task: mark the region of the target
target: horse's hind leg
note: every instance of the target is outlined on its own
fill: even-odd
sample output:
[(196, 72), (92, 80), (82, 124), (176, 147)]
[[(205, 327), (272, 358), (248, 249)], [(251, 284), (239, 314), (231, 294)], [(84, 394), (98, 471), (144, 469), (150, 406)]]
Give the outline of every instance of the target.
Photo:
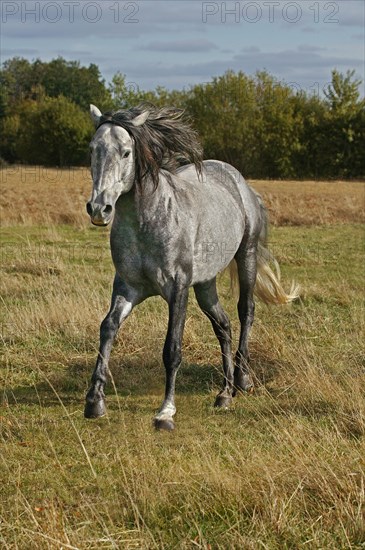
[(104, 388), (106, 383), (109, 359), (113, 343), (118, 330), (121, 324), (127, 317), (136, 303), (140, 302), (141, 300), (137, 293), (125, 285), (117, 274), (114, 280), (113, 291), (110, 310), (100, 326), (100, 344), (98, 357), (91, 381), (91, 386), (87, 394), (84, 414), (86, 418), (96, 418), (105, 415)]
[(232, 401), (233, 391), (233, 364), (231, 346), (231, 331), (229, 318), (222, 307), (219, 301), (216, 288), (216, 280), (215, 278), (209, 282), (195, 285), (194, 289), (198, 303), (203, 312), (207, 315), (211, 322), (215, 333), (219, 341), (222, 353), (223, 362), (224, 378), (223, 388), (216, 398), (215, 406), (222, 407), (228, 407)]
[(254, 245), (247, 248), (242, 246), (238, 251), (235, 257), (237, 263), (240, 292), (238, 304), (238, 313), (241, 325), (239, 344), (235, 358), (234, 381), (234, 395), (239, 391), (252, 391), (253, 387), (253, 381), (249, 371), (249, 364), (250, 360), (248, 348), (248, 339), (250, 330), (253, 323), (255, 306), (254, 302), (253, 293), (256, 280), (257, 268), (257, 247)]

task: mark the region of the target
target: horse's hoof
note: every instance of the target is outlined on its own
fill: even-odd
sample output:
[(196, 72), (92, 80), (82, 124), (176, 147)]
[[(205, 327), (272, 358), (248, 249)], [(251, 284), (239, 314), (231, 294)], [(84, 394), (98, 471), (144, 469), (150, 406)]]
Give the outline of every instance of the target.
[(85, 406), (84, 413), (84, 417), (87, 418), (98, 418), (104, 416), (106, 413), (106, 409), (104, 399), (103, 401), (102, 399), (95, 402), (91, 402), (87, 401)]
[(159, 430), (171, 431), (175, 429), (175, 425), (173, 420), (172, 418), (160, 419), (155, 418), (154, 421), (154, 426), (156, 430), (161, 431)]
[(231, 404), (232, 400), (232, 397), (222, 395), (218, 395), (216, 398), (214, 405), (214, 407), (225, 408), (223, 409), (228, 409)]

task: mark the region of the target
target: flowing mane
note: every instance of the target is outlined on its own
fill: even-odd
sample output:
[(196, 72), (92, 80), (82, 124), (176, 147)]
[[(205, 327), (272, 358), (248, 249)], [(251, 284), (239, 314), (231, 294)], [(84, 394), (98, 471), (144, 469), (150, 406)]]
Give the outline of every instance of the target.
[[(201, 174), (201, 167), (203, 152), (197, 132), (193, 129), (189, 121), (183, 120), (184, 111), (171, 107), (158, 108), (150, 103), (143, 103), (136, 107), (126, 110), (121, 110), (104, 113), (100, 119), (99, 128), (102, 124), (110, 123), (120, 126), (126, 130), (134, 140), (135, 148), (135, 184), (139, 190), (143, 190), (143, 183), (146, 178), (151, 178), (155, 189), (159, 181), (159, 172), (163, 170), (173, 175), (179, 167), (185, 164), (192, 163), (196, 166), (197, 171)], [(132, 122), (135, 117), (145, 112), (149, 113), (146, 121), (143, 125), (136, 127)]]

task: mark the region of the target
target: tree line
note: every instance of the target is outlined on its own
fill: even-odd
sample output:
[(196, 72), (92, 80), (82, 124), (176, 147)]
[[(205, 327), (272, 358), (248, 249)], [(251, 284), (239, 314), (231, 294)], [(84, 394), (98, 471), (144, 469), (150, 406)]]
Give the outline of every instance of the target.
[(207, 83), (196, 85), (181, 91), (158, 87), (152, 91), (144, 91), (127, 85), (125, 76), (121, 73), (116, 74), (108, 86), (103, 79), (97, 65), (81, 66), (79, 62), (58, 58), (48, 62), (37, 60), (33, 62), (17, 57), (5, 61), (0, 72), (0, 158), (2, 162), (66, 166), (88, 164), (88, 143), (94, 131), (88, 113), (90, 103), (96, 104), (102, 111), (128, 108), (146, 100), (158, 106), (173, 105), (184, 109), (201, 136), (205, 158), (214, 158), (229, 162), (248, 178), (352, 178), (365, 176), (365, 100), (360, 93), (360, 82), (349, 69), (344, 75), (336, 70), (332, 70), (332, 82), (324, 91), (323, 97), (295, 90), (263, 70), (253, 76), (229, 71)]

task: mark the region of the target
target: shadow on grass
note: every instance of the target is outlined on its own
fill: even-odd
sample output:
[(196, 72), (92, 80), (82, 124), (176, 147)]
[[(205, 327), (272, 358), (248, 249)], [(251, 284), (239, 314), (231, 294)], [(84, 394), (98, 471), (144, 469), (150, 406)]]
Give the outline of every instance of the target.
[[(38, 371), (38, 377), (44, 378), (35, 384), (27, 386), (8, 387), (3, 390), (1, 399), (4, 403), (23, 405), (31, 405), (49, 407), (60, 405), (60, 399), (65, 406), (83, 403), (90, 381), (94, 366), (94, 362), (84, 361), (74, 361), (69, 363), (66, 369), (48, 372)], [(105, 391), (106, 396), (116, 396), (122, 397), (132, 396), (163, 395), (165, 380), (165, 371), (161, 362), (152, 360), (148, 365), (145, 358), (141, 364), (141, 358), (133, 357), (120, 364), (116, 358), (110, 360), (110, 374)], [(223, 370), (221, 365), (183, 363), (178, 373), (176, 385), (176, 393), (182, 395), (206, 395), (212, 392), (219, 391), (223, 383)], [(280, 366), (276, 361), (260, 360), (252, 363), (255, 368), (253, 374), (256, 386), (261, 386), (273, 380)]]

